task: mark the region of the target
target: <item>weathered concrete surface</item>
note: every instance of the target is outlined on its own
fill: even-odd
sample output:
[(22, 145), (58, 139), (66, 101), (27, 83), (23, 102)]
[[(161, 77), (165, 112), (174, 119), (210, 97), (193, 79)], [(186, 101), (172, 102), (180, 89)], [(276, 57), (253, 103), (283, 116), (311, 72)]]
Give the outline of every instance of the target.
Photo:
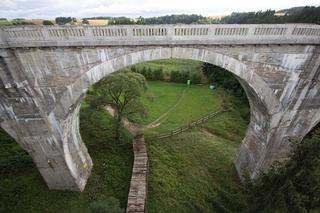
[[(141, 45), (143, 41), (140, 36), (135, 46), (134, 40), (128, 45), (76, 46), (70, 45), (62, 46), (73, 38), (58, 37), (56, 41), (59, 45), (53, 48), (51, 44), (46, 46), (41, 42), (39, 47), (34, 46), (38, 43), (37, 37), (29, 38), (22, 49), (17, 46), (22, 38), (15, 38), (10, 40), (0, 35), (5, 44), (0, 47), (0, 124), (33, 158), (50, 189), (59, 189), (82, 190), (90, 173), (92, 162), (79, 133), (78, 122), (79, 105), (88, 88), (103, 77), (126, 66), (152, 60), (175, 58), (193, 59), (214, 64), (228, 70), (235, 75), (247, 93), (251, 109), (251, 120), (245, 137), (234, 162), (241, 177), (246, 169), (253, 178), (257, 176), (260, 170), (264, 170), (275, 160), (280, 160), (286, 157), (290, 149), (288, 140), (295, 138), (300, 140), (320, 121), (320, 85), (319, 81), (320, 71), (320, 39), (317, 33), (318, 27), (311, 25), (305, 25), (313, 27), (317, 31), (301, 31), (300, 35), (289, 36), (285, 43), (272, 39), (272, 35), (263, 35), (248, 34), (247, 40), (256, 35), (253, 44), (239, 44), (227, 45), (228, 39), (220, 45), (212, 44), (204, 44), (204, 37), (196, 44), (196, 37), (190, 32), (190, 37), (192, 41), (188, 46), (188, 36), (176, 35), (172, 37), (164, 44), (166, 40), (160, 36), (162, 41), (156, 44), (159, 38), (155, 36), (149, 36), (146, 45)], [(102, 45), (105, 38), (109, 43), (118, 37), (106, 38), (99, 36)], [(306, 38), (307, 43), (301, 43), (293, 36)], [(264, 45), (266, 37), (270, 38), (270, 45)], [(256, 43), (259, 37), (264, 38), (262, 44)], [(29, 42), (32, 48), (25, 48)], [(173, 38), (178, 41), (171, 44)], [(15, 44), (15, 48), (10, 48), (11, 44)], [(180, 36), (185, 43), (180, 42)], [(121, 43), (121, 38), (116, 42)], [(85, 40), (80, 41), (85, 44)]]

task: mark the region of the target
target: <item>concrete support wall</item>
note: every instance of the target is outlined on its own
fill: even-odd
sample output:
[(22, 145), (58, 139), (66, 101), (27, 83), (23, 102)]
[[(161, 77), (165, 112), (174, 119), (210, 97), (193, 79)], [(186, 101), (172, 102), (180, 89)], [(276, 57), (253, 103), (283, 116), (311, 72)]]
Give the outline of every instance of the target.
[(81, 139), (79, 132), (79, 105), (73, 109), (70, 105), (67, 112), (62, 111), (55, 113), (49, 113), (45, 111), (51, 103), (46, 102), (47, 98), (42, 98), (43, 94), (38, 94), (39, 88), (34, 87), (20, 64), (19, 60), (12, 51), (3, 52), (0, 62), (1, 83), (0, 88), (0, 109), (1, 127), (9, 133), (25, 151), (29, 153), (42, 176), (50, 189), (82, 191), (84, 189), (92, 167), (92, 162), (86, 148)]
[(152, 60), (175, 58), (191, 59), (211, 63), (224, 68), (233, 73), (241, 83), (247, 94), (251, 109), (251, 120), (245, 137), (235, 160), (235, 164), (240, 176), (247, 170), (253, 179), (259, 174), (260, 170), (265, 170), (275, 160), (280, 160), (285, 158), (290, 150), (289, 139), (296, 138), (300, 140), (307, 134), (309, 130), (319, 122), (320, 93), (319, 74), (320, 60), (319, 47), (315, 45), (217, 45), (172, 45), (136, 46), (93, 47), (74, 47), (11, 49), (0, 49), (0, 78), (2, 83), (0, 89), (1, 101), (0, 114), (2, 127), (13, 136), (22, 147), (30, 153), (49, 187), (55, 189), (83, 190), (92, 167), (92, 162), (79, 133), (79, 125), (78, 116), (80, 103), (88, 88), (105, 76), (127, 66)]

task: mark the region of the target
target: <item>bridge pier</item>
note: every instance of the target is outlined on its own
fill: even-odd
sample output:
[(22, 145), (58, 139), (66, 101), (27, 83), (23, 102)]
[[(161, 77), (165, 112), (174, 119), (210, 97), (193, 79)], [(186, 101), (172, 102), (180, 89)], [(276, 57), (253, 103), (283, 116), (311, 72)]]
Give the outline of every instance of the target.
[(235, 166), (240, 177), (242, 180), (246, 172), (250, 178), (256, 178), (262, 171), (266, 171), (274, 161), (281, 161), (286, 160), (291, 149), (291, 142), (296, 141), (301, 141), (306, 134), (315, 126), (319, 120), (320, 114), (320, 110), (304, 110), (302, 111), (298, 111), (282, 112), (271, 117), (270, 120), (264, 120), (266, 128), (262, 132), (256, 122), (250, 123), (246, 135), (234, 161)]
[(64, 120), (58, 122), (52, 114), (47, 117), (28, 118), (24, 119), (19, 118), (12, 120), (8, 120), (1, 123), (1, 127), (9, 133), (17, 142), (32, 158), (35, 164), (45, 181), (49, 189), (63, 190), (82, 191), (84, 188), (91, 171), (92, 165), (92, 161), (85, 146), (82, 141), (79, 132), (79, 127), (78, 118), (79, 106)]

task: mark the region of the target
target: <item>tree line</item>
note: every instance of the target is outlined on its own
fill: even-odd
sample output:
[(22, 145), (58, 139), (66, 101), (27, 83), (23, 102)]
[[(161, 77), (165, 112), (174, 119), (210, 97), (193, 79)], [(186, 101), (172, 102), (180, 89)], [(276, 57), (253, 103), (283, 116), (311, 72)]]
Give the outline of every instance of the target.
[(196, 84), (200, 84), (202, 81), (202, 77), (200, 73), (193, 73), (188, 71), (180, 70), (176, 70), (166, 73), (165, 74), (163, 70), (160, 66), (160, 68), (156, 68), (154, 69), (150, 67), (144, 67), (140, 68), (133, 66), (130, 67), (131, 71), (143, 75), (147, 80), (154, 81), (164, 81), (162, 80), (178, 83), (186, 83), (189, 79), (192, 83)]
[(220, 21), (220, 23), (231, 24), (271, 24), (294, 23), (313, 23), (320, 24), (320, 7), (311, 7), (307, 6), (305, 7), (288, 9), (281, 11), (277, 11), (283, 13), (283, 15), (277, 15), (275, 10), (260, 11), (256, 12), (233, 13), (229, 16), (223, 17)]
[[(304, 7), (296, 7), (279, 11), (271, 10), (252, 12), (234, 12), (230, 15), (224, 17), (220, 19), (216, 18), (206, 17), (201, 15), (193, 14), (189, 15), (185, 14), (175, 15), (168, 15), (156, 17), (145, 18), (140, 16), (138, 19), (132, 19), (124, 16), (118, 17), (103, 16), (95, 17), (87, 17), (82, 19), (82, 24), (89, 24), (88, 19), (103, 19), (108, 20), (109, 25), (129, 25), (136, 24), (140, 25), (155, 24), (270, 24), (293, 23), (311, 23), (320, 24), (320, 7), (308, 6)], [(0, 18), (0, 22), (6, 25), (33, 25), (33, 23), (27, 20), (19, 18), (9, 21), (5, 18)], [(56, 17), (55, 22), (60, 25), (71, 24), (78, 20), (74, 17)], [(43, 23), (45, 25), (50, 25), (54, 23), (46, 19)]]
[[(177, 15), (170, 15), (155, 17), (146, 18), (140, 17), (135, 20), (125, 17), (99, 17), (85, 18), (88, 19), (108, 19), (110, 25), (138, 24), (142, 25), (153, 24), (216, 24), (265, 24), (298, 23), (313, 23), (320, 24), (320, 7), (308, 6), (303, 7), (297, 7), (283, 10), (279, 11), (271, 10), (252, 12), (235, 12), (230, 15), (224, 17), (220, 19), (207, 17), (200, 15), (193, 14), (189, 15), (185, 14)], [(282, 13), (282, 15), (278, 15), (278, 13)]]

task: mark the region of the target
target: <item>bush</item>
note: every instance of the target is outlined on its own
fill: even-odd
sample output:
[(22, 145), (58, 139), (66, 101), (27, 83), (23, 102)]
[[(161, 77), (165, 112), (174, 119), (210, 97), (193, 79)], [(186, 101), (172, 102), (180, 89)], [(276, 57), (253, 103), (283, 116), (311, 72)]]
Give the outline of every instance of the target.
[(144, 77), (148, 80), (154, 80), (153, 76), (153, 72), (149, 66), (146, 70), (146, 73)]
[(160, 81), (164, 80), (164, 74), (162, 68), (160, 68), (155, 70), (154, 69), (153, 74), (154, 80), (159, 80)]
[(44, 20), (43, 23), (43, 25), (54, 25), (53, 22), (52, 22), (49, 20)]
[(147, 80), (152, 80), (150, 81), (157, 80), (164, 80), (164, 74), (162, 68), (156, 69), (154, 70), (149, 67), (148, 68), (144, 67), (140, 70), (138, 69), (134, 66), (133, 66), (130, 68), (132, 72), (139, 73), (143, 75)]
[(186, 83), (189, 78), (189, 74), (188, 72), (178, 71), (172, 71), (170, 76), (170, 80), (171, 82), (182, 83)]
[(119, 207), (119, 202), (116, 198), (112, 197), (109, 197), (107, 200), (103, 201), (94, 202), (89, 205), (89, 212), (92, 213), (122, 213), (125, 211)]
[(137, 69), (135, 66), (131, 66), (131, 68), (130, 68), (132, 72), (136, 72), (136, 73), (140, 71), (138, 70)]
[(144, 66), (141, 70), (140, 69), (138, 73), (142, 74), (147, 80), (146, 76), (147, 70)]

